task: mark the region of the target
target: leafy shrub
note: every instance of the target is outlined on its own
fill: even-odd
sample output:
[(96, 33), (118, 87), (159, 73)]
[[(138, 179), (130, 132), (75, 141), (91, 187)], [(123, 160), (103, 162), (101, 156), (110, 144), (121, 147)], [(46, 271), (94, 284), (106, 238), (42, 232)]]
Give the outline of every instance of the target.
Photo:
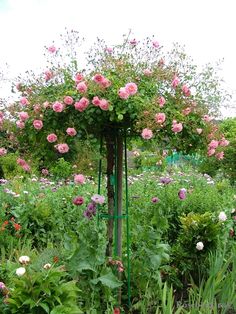
[(59, 179), (63, 178), (67, 178), (72, 175), (73, 169), (70, 162), (64, 160), (64, 158), (59, 158), (55, 163), (50, 169), (50, 173), (52, 173), (55, 177)]

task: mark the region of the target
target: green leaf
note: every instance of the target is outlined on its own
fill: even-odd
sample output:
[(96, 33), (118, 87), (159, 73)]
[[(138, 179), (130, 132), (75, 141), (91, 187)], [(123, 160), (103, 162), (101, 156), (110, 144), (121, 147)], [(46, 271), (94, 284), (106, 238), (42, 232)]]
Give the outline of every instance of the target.
[(112, 289), (114, 289), (120, 287), (122, 284), (123, 283), (119, 281), (115, 275), (112, 272), (105, 275), (93, 280), (91, 280), (91, 284), (92, 283), (96, 285), (99, 281), (104, 285)]

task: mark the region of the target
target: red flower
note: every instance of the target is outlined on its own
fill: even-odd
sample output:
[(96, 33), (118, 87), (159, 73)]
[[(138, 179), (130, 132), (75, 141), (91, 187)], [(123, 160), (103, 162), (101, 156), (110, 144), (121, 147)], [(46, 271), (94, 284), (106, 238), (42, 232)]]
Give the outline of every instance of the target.
[(19, 231), (21, 229), (21, 225), (16, 223), (13, 224), (13, 225), (16, 231)]
[(54, 256), (53, 258), (53, 262), (56, 263), (60, 262), (59, 261), (59, 257), (58, 256)]
[(113, 314), (120, 314), (120, 309), (116, 307), (117, 308), (114, 308)]

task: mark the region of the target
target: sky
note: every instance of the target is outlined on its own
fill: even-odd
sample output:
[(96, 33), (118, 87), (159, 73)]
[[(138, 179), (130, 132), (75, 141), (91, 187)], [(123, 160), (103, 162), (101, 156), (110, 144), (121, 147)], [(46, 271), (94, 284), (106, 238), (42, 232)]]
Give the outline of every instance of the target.
[[(43, 47), (49, 45), (58, 38), (60, 33), (64, 33), (65, 27), (78, 30), (88, 45), (95, 41), (96, 37), (104, 38), (109, 44), (114, 44), (120, 41), (123, 35), (131, 29), (133, 36), (137, 39), (154, 35), (161, 45), (168, 48), (175, 42), (185, 46), (186, 52), (193, 57), (196, 64), (214, 63), (220, 59), (224, 59), (219, 75), (224, 79), (227, 90), (233, 94), (232, 104), (236, 104), (236, 84), (235, 80), (236, 60), (236, 46), (234, 42), (236, 26), (235, 12), (236, 0), (144, 0), (49, 0), (0, 0), (0, 36), (1, 40), (0, 53), (0, 69), (5, 70), (5, 63), (9, 64), (8, 76), (14, 77), (28, 69), (41, 68), (44, 62), (43, 56)], [(236, 116), (236, 108), (222, 110), (223, 117)], [(0, 90), (0, 97), (9, 94), (9, 86), (5, 84)]]

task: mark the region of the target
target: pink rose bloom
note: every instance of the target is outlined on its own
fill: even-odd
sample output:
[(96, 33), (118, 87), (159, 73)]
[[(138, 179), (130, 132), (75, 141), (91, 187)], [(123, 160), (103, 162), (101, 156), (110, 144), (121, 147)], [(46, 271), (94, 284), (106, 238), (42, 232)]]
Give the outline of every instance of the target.
[(0, 147), (0, 156), (3, 156), (7, 154), (7, 150), (6, 149), (2, 147), (1, 149)]
[(151, 76), (153, 72), (152, 71), (148, 69), (144, 69), (143, 72), (144, 75), (147, 76)]
[(133, 46), (137, 45), (137, 43), (138, 43), (136, 39), (132, 39), (131, 41), (130, 39), (130, 44)]
[(79, 83), (78, 83), (76, 87), (77, 90), (81, 93), (85, 93), (86, 92), (88, 88), (85, 82), (83, 81)]
[(199, 135), (202, 133), (203, 129), (201, 128), (197, 128), (196, 131)]
[(44, 73), (45, 77), (45, 80), (46, 82), (53, 78), (53, 74), (50, 70), (46, 70)]
[(143, 129), (143, 130), (141, 135), (143, 139), (151, 139), (153, 137), (153, 133), (152, 130), (151, 130), (147, 128)]
[(19, 112), (19, 117), (21, 121), (26, 121), (29, 117), (28, 113), (26, 112)]
[(46, 109), (50, 107), (50, 103), (47, 101), (46, 100), (43, 104), (43, 108)]
[(91, 200), (97, 204), (98, 204), (102, 205), (105, 201), (105, 197), (101, 195), (97, 194), (96, 194), (92, 196), (91, 199)]
[(101, 101), (98, 96), (97, 96), (93, 97), (93, 98), (92, 102), (94, 106), (99, 106)]
[(126, 92), (130, 95), (134, 95), (136, 94), (138, 89), (136, 84), (131, 82), (132, 83), (127, 83), (125, 86), (125, 88)]
[(159, 96), (158, 102), (160, 107), (162, 108), (166, 102), (165, 98), (162, 96), (160, 98)]
[(159, 42), (158, 41), (154, 41), (153, 42), (152, 41), (153, 47), (158, 48), (159, 46)]
[(180, 81), (178, 77), (176, 76), (174, 76), (174, 78), (172, 82), (172, 87), (175, 88), (179, 85)]
[(53, 53), (55, 53), (57, 50), (55, 46), (53, 45), (47, 48), (48, 52)]
[(191, 94), (190, 89), (185, 85), (183, 85), (182, 88), (182, 90), (185, 96), (190, 96)]
[(109, 47), (106, 47), (105, 51), (110, 54), (113, 52), (113, 48)]
[(19, 120), (20, 121), (16, 121), (16, 125), (18, 128), (23, 129), (25, 127), (25, 123), (23, 121)]
[(78, 83), (82, 81), (83, 81), (84, 77), (83, 78), (83, 74), (79, 73), (77, 73), (75, 77), (75, 82)]
[(30, 171), (30, 167), (24, 159), (18, 158), (17, 160), (17, 164), (22, 167), (25, 171), (29, 172)]
[(52, 133), (47, 136), (47, 140), (49, 143), (53, 143), (57, 141), (57, 135), (53, 133)]
[(89, 100), (87, 98), (83, 97), (78, 101), (80, 102), (76, 102), (74, 105), (75, 109), (81, 112), (85, 110), (88, 106), (89, 104)]
[(121, 99), (126, 99), (130, 96), (129, 95), (125, 88), (123, 87), (119, 89), (118, 94)]
[(216, 154), (215, 153), (215, 157), (219, 160), (222, 160), (224, 157), (224, 152), (222, 151)]
[(215, 151), (215, 149), (211, 148), (212, 149), (208, 149), (207, 155), (210, 156), (214, 155)]
[(63, 102), (67, 105), (69, 105), (73, 104), (73, 98), (69, 96), (65, 96), (63, 101), (65, 101)]
[(208, 144), (209, 149), (214, 149), (218, 147), (219, 143), (217, 140), (212, 140), (209, 144), (209, 146)]
[(77, 184), (84, 184), (85, 182), (85, 178), (82, 174), (78, 174), (74, 176), (74, 183)]
[(55, 146), (58, 151), (58, 152), (64, 154), (62, 153), (67, 153), (69, 150), (69, 146), (65, 143), (61, 143), (63, 144), (59, 144)]
[(23, 170), (27, 171), (25, 172), (30, 172), (31, 169), (29, 165), (27, 164), (26, 164), (22, 166)]
[(219, 142), (219, 146), (225, 147), (229, 145), (229, 141), (224, 138), (222, 138)]
[(75, 129), (73, 128), (67, 128), (66, 133), (70, 136), (75, 136), (77, 133)]
[(34, 120), (33, 123), (34, 128), (38, 130), (42, 129), (43, 125), (43, 122), (40, 120)]
[(213, 119), (213, 118), (207, 115), (204, 115), (203, 118), (204, 121), (209, 122)]
[(24, 106), (29, 104), (29, 102), (27, 98), (26, 97), (22, 97), (20, 100), (21, 105), (25, 105)]
[(61, 103), (57, 101), (53, 104), (52, 109), (54, 110), (52, 111), (58, 112), (58, 113), (63, 111), (64, 107), (65, 106)]
[(182, 123), (178, 123), (174, 120), (172, 124), (172, 130), (174, 133), (178, 133), (182, 131), (183, 127)]
[(34, 112), (36, 113), (40, 112), (41, 108), (39, 104), (35, 104), (37, 105), (34, 105)]
[(99, 106), (102, 110), (107, 111), (109, 108), (109, 104), (107, 100), (103, 99), (101, 99)]
[(166, 118), (165, 113), (159, 113), (155, 115), (155, 119), (157, 123), (161, 124), (164, 123), (164, 122)]
[(102, 87), (107, 88), (110, 86), (111, 86), (111, 82), (106, 78), (104, 78), (104, 79), (100, 84)]
[(104, 81), (104, 79), (105, 79), (103, 75), (99, 74), (96, 74), (93, 78), (94, 82), (98, 83), (99, 84), (103, 83), (101, 82)]
[(191, 112), (191, 108), (188, 107), (182, 110), (183, 115), (185, 115), (185, 116), (189, 114)]

